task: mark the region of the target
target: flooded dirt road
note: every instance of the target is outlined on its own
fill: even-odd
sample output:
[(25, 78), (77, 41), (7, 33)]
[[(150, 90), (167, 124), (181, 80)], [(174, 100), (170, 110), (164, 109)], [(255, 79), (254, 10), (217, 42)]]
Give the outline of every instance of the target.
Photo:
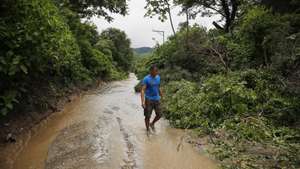
[(63, 111), (55, 114), (37, 128), (35, 134), (27, 142), (21, 153), (13, 165), (13, 169), (119, 169), (211, 169), (216, 168), (216, 164), (206, 156), (198, 152), (189, 144), (185, 142), (181, 149), (177, 152), (177, 147), (183, 134), (182, 130), (171, 128), (165, 120), (160, 120), (156, 126), (156, 132), (147, 137), (143, 120), (143, 112), (140, 103), (140, 96), (134, 92), (133, 88), (137, 81), (135, 76), (131, 74), (129, 79), (112, 83), (103, 88), (89, 92), (66, 106)]

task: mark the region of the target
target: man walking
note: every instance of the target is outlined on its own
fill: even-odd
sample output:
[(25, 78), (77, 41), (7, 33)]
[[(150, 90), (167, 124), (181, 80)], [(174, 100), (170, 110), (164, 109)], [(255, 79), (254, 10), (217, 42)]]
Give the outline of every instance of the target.
[[(145, 124), (148, 133), (149, 131), (149, 127), (151, 127), (153, 131), (154, 129), (155, 131), (155, 123), (161, 118), (160, 101), (162, 94), (160, 87), (160, 77), (158, 74), (158, 70), (157, 66), (153, 65), (150, 68), (150, 74), (144, 77), (143, 81), (142, 82), (141, 96), (142, 106), (144, 108)], [(153, 110), (155, 110), (156, 117), (155, 115), (155, 117), (151, 123), (150, 122), (151, 115)]]

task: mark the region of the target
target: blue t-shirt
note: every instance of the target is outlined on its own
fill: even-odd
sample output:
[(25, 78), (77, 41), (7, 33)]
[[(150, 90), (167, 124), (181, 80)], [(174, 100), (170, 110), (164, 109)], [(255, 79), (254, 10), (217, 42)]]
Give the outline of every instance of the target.
[(160, 86), (160, 76), (158, 75), (154, 77), (150, 76), (152, 75), (148, 75), (146, 76), (145, 76), (142, 82), (143, 85), (146, 85), (146, 89), (145, 94), (146, 99), (153, 100), (160, 100), (159, 88)]

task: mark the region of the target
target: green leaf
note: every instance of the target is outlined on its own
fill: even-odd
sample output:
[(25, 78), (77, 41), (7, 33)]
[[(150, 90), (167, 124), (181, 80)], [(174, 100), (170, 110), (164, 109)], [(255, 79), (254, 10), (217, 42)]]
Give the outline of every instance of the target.
[(6, 54), (8, 57), (13, 56), (14, 52), (13, 54), (13, 51), (8, 51)]
[(16, 65), (19, 64), (20, 60), (19, 56), (18, 58), (17, 56), (15, 59), (14, 57), (12, 64)]
[(8, 73), (9, 76), (11, 76), (15, 75), (16, 71), (15, 72), (15, 67), (11, 67)]
[(16, 103), (20, 103), (19, 102), (18, 100), (14, 98), (12, 101)]
[(8, 64), (7, 63), (3, 57), (0, 57), (0, 63), (4, 64)]
[(26, 74), (28, 74), (28, 70), (26, 66), (22, 65), (20, 67), (22, 71)]
[(40, 34), (38, 32), (34, 32), (33, 34), (34, 36), (38, 36)]
[(10, 109), (11, 111), (13, 108), (13, 107), (12, 103), (8, 103), (7, 105), (6, 103), (6, 107)]
[(7, 115), (8, 112), (6, 108), (2, 108), (4, 109), (1, 109), (1, 113), (3, 116)]

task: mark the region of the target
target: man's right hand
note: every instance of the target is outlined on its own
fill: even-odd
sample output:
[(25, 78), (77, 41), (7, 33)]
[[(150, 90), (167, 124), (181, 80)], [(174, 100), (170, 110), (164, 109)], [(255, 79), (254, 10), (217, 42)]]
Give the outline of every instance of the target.
[(144, 92), (145, 94), (146, 85), (143, 85), (141, 89), (141, 98), (142, 106), (145, 110), (146, 107), (145, 100), (145, 96)]
[(145, 110), (146, 105), (145, 102), (142, 102), (142, 106)]

